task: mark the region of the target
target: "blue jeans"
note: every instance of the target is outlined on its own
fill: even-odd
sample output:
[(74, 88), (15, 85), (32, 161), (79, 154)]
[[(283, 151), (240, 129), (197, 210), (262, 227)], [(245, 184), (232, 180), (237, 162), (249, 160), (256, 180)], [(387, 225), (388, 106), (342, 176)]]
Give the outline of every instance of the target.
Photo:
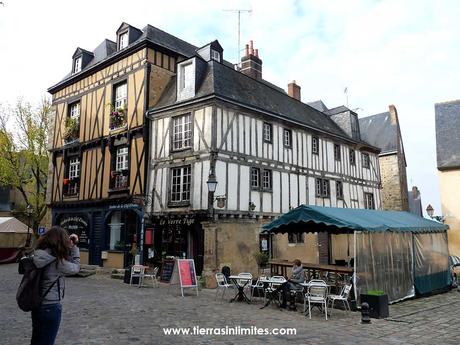
[(33, 310), (32, 311), (32, 334), (31, 345), (54, 345), (60, 324), (62, 308), (61, 304), (45, 304)]

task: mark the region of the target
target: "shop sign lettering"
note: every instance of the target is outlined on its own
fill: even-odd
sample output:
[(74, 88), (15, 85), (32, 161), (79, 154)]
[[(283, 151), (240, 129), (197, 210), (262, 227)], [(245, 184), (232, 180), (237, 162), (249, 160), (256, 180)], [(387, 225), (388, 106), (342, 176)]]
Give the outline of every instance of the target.
[(159, 223), (161, 225), (184, 225), (188, 226), (194, 223), (196, 219), (192, 218), (181, 218), (179, 219), (161, 219)]

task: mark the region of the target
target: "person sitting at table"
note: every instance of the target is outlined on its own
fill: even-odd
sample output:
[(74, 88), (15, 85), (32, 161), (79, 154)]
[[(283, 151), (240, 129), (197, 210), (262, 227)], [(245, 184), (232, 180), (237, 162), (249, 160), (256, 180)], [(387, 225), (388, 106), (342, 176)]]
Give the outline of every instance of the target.
[(287, 300), (288, 296), (291, 296), (290, 303), (290, 309), (294, 310), (296, 309), (295, 300), (295, 294), (291, 294), (291, 291), (297, 291), (303, 288), (298, 284), (304, 282), (305, 278), (305, 273), (300, 260), (296, 259), (294, 262), (291, 276), (285, 284), (283, 284), (283, 294), (281, 307), (286, 309), (287, 305)]

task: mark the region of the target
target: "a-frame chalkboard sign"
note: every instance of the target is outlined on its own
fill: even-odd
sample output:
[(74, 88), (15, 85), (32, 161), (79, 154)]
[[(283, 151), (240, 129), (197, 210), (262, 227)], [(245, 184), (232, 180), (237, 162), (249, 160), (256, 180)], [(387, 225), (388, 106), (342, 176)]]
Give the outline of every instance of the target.
[(184, 295), (184, 288), (195, 288), (198, 296), (198, 283), (196, 275), (195, 264), (193, 259), (177, 259), (175, 263), (170, 281), (170, 285), (180, 285), (182, 298)]

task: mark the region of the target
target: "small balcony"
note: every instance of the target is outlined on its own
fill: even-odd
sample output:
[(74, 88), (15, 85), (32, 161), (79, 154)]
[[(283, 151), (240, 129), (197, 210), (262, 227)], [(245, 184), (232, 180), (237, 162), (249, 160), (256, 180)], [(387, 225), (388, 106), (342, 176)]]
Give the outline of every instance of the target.
[(113, 191), (122, 191), (128, 189), (129, 185), (128, 170), (124, 170), (122, 171), (111, 171), (111, 177), (110, 190)]
[(64, 196), (69, 197), (77, 196), (79, 192), (79, 177), (75, 178), (71, 178), (73, 179), (65, 178), (64, 177), (63, 184), (63, 192)]
[(126, 110), (121, 108), (120, 109), (112, 110), (110, 114), (110, 116), (109, 127), (110, 131), (116, 131), (123, 128), (127, 127), (127, 123)]
[(66, 120), (65, 130), (64, 131), (63, 138), (66, 144), (68, 144), (78, 140), (79, 139), (80, 129), (79, 119), (77, 118), (72, 118), (68, 117)]

